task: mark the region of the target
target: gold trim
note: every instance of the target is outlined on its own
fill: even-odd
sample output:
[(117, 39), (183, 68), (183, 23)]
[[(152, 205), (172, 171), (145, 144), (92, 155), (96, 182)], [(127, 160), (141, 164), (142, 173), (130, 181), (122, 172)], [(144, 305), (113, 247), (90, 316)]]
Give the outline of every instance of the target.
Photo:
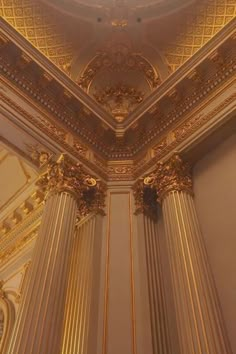
[(103, 336), (102, 353), (105, 354), (107, 353), (107, 335), (108, 315), (108, 310), (109, 290), (109, 275), (110, 255), (110, 229), (111, 219), (110, 221), (111, 215), (111, 193), (109, 190), (108, 195), (108, 207), (107, 205), (108, 212), (107, 225), (106, 246), (106, 263), (105, 278), (105, 282), (104, 303), (104, 311), (103, 332)]
[(133, 245), (133, 227), (132, 208), (132, 199), (131, 192), (129, 192), (129, 208), (130, 228), (130, 256), (131, 276), (131, 299), (132, 319), (132, 336), (133, 342), (132, 340), (133, 350), (133, 354), (137, 354), (137, 350), (136, 333), (136, 326), (135, 307), (135, 291), (134, 272), (134, 264)]

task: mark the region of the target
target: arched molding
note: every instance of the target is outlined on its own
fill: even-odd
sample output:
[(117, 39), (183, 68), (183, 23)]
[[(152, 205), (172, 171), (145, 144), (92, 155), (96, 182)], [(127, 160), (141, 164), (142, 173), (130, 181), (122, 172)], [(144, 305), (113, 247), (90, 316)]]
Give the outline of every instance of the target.
[(6, 353), (7, 348), (12, 333), (15, 320), (15, 310), (14, 306), (10, 300), (6, 297), (6, 293), (2, 290), (1, 289), (0, 298), (0, 310), (2, 310), (3, 314), (4, 321), (2, 338), (0, 342), (0, 353)]

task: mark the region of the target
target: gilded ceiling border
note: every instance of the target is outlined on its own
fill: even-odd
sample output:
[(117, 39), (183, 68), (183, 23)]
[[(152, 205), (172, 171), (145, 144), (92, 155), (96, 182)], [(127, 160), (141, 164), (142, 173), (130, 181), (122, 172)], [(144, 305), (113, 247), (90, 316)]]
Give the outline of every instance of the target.
[[(43, 55), (33, 48), (23, 38), (5, 23), (3, 21), (2, 26), (2, 30), (9, 40), (11, 40), (15, 43), (17, 42), (18, 47), (24, 52), (42, 68), (49, 75), (68, 91), (71, 96), (79, 100), (81, 104), (86, 107), (90, 107), (91, 115), (100, 119), (110, 128), (114, 131), (116, 127), (113, 117), (95, 103), (93, 99), (84, 93), (83, 90), (79, 89), (78, 85), (45, 58)], [(172, 90), (174, 86), (184, 78), (195, 68), (208, 57), (209, 54), (224, 42), (234, 33), (235, 25), (235, 21), (232, 20), (192, 57), (181, 66), (181, 68), (175, 72), (162, 84), (160, 88), (149, 97), (136, 109), (131, 114), (124, 122), (123, 129), (126, 130), (138, 119), (146, 112), (150, 109), (151, 106), (156, 104), (156, 102), (168, 92)]]
[[(199, 110), (199, 105), (204, 104), (206, 99), (211, 93), (216, 91), (218, 87), (223, 85), (225, 81), (229, 80), (233, 74), (233, 70), (234, 66), (232, 60), (229, 60), (225, 65), (221, 66), (219, 71), (217, 71), (217, 75), (206, 82), (201, 82), (201, 90), (196, 94), (195, 90), (193, 97), (189, 97), (189, 99), (184, 101), (183, 104), (178, 107), (178, 111), (175, 109), (165, 122), (164, 127), (157, 121), (158, 126), (152, 129), (150, 133), (148, 138), (145, 142), (149, 141), (155, 138), (156, 135), (162, 133), (163, 135), (163, 130), (167, 131), (177, 122), (177, 118), (179, 120), (185, 117), (188, 113), (192, 114), (193, 110)], [(63, 129), (61, 129), (54, 124), (50, 123), (48, 119), (41, 118), (41, 123), (37, 122), (38, 125), (44, 125), (45, 129), (57, 135), (57, 140), (60, 140), (60, 143), (65, 144), (65, 139), (66, 133), (63, 133)], [(113, 159), (118, 158), (118, 159), (128, 157), (132, 159), (132, 155), (129, 151), (128, 156), (123, 153), (116, 152), (118, 153), (107, 154), (107, 158)], [(78, 153), (80, 154), (80, 158), (86, 160), (84, 158), (86, 147), (84, 146), (78, 141), (74, 146)], [(22, 91), (14, 86), (8, 82), (7, 84), (15, 90), (22, 96), (28, 100), (29, 100)], [(37, 105), (36, 108), (40, 110), (40, 113), (45, 115), (47, 113), (43, 113), (41, 108)], [(139, 153), (133, 146), (133, 154)], [(194, 80), (196, 79), (199, 85), (198, 76), (194, 76)], [(141, 142), (139, 141), (137, 146), (141, 149)], [(72, 124), (68, 122), (69, 126), (71, 129)], [(155, 119), (155, 111), (153, 114), (153, 119)], [(142, 147), (147, 149), (147, 146)], [(32, 105), (32, 102), (29, 103)]]
[[(150, 133), (148, 130), (148, 136), (142, 137), (144, 139), (145, 143), (144, 147), (147, 149), (151, 144), (155, 143), (155, 139), (162, 135), (166, 134), (178, 124), (182, 121), (189, 119), (192, 115), (197, 113), (200, 109), (208, 104), (210, 100), (218, 95), (218, 92), (222, 90), (226, 85), (233, 82), (236, 69), (233, 59), (229, 60), (227, 58), (225, 64), (220, 66), (220, 68), (211, 79), (204, 82), (200, 76), (196, 74), (192, 80), (196, 80), (194, 90), (191, 96), (182, 98), (180, 95), (179, 101), (180, 100), (177, 104), (177, 109), (173, 110), (168, 117), (164, 116), (159, 117), (156, 121), (156, 124), (152, 126)], [(136, 145), (138, 144), (138, 149), (134, 149), (134, 153), (138, 154), (140, 150), (138, 150), (141, 145), (141, 141), (138, 141)], [(178, 91), (173, 91), (169, 97), (176, 95), (178, 98)], [(153, 113), (152, 117), (154, 121), (156, 115), (158, 117), (158, 110)]]
[(106, 168), (106, 162), (100, 158), (99, 159), (100, 163), (98, 165), (97, 163), (93, 164), (90, 160), (86, 159), (85, 151), (88, 150), (77, 140), (75, 140), (73, 146), (69, 145), (69, 144), (66, 140), (66, 132), (57, 127), (53, 124), (52, 124), (47, 120), (38, 115), (37, 114), (37, 118), (29, 113), (4, 94), (0, 92), (0, 99), (23, 117), (25, 118), (42, 132), (49, 138), (53, 140), (61, 146), (61, 151), (65, 151), (69, 153), (77, 159), (82, 163), (88, 168), (94, 170), (102, 179), (107, 179)]
[[(144, 162), (143, 159), (136, 161), (134, 172), (134, 177), (135, 179), (139, 177), (154, 166), (157, 162), (164, 159), (168, 156), (173, 152), (177, 150), (180, 146), (187, 138), (191, 138), (188, 147), (193, 143), (197, 133), (208, 123), (213, 123), (217, 114), (219, 115), (223, 110), (231, 104), (235, 102), (236, 98), (236, 93), (234, 92), (211, 111), (205, 115), (202, 111), (198, 115), (194, 115), (189, 119), (185, 120), (184, 122), (171, 132), (171, 137), (167, 134), (159, 143), (152, 147), (154, 153), (154, 157), (149, 160)], [(225, 119), (227, 119), (229, 115), (235, 111), (235, 107), (231, 107), (231, 112), (227, 112)], [(203, 132), (206, 134), (210, 132), (214, 127), (213, 125)]]
[(96, 102), (81, 89), (76, 82), (72, 81), (70, 77), (66, 73), (62, 71), (55, 65), (46, 57), (39, 51), (34, 47), (23, 37), (10, 25), (2, 18), (0, 18), (0, 29), (1, 27), (0, 35), (5, 38), (5, 40), (12, 42), (15, 44), (17, 43), (17, 47), (28, 56), (30, 60), (34, 61), (47, 75), (53, 79), (63, 87), (71, 96), (75, 98), (80, 102), (82, 107), (87, 107), (91, 112), (93, 114), (106, 124), (109, 127), (114, 130), (115, 128), (115, 123), (113, 117), (101, 107), (97, 106)]
[[(151, 168), (158, 160), (163, 159), (172, 151), (176, 150), (181, 143), (188, 138), (194, 137), (201, 128), (206, 124), (215, 119), (216, 114), (218, 114), (233, 102), (236, 98), (236, 94), (232, 92), (232, 95), (228, 97), (211, 111), (205, 115), (201, 110), (209, 104), (209, 101), (196, 112), (193, 113), (189, 118), (184, 120), (182, 124), (178, 125), (171, 133), (171, 138), (169, 134), (165, 134), (163, 139), (148, 149), (152, 151), (148, 161), (142, 156), (141, 159), (122, 161), (115, 161), (109, 160), (108, 165), (102, 164), (105, 162), (100, 160), (100, 157), (94, 155), (94, 159), (93, 163), (90, 162), (90, 169), (98, 168), (104, 170), (106, 175), (105, 180), (110, 181), (119, 181), (132, 180), (143, 174), (147, 170)], [(64, 151), (71, 152), (71, 146), (64, 142), (63, 147)], [(81, 159), (79, 155), (75, 155), (73, 149), (73, 153), (77, 159)], [(49, 130), (48, 137), (52, 137)], [(234, 80), (230, 83), (233, 87)], [(211, 99), (214, 100), (215, 96)]]

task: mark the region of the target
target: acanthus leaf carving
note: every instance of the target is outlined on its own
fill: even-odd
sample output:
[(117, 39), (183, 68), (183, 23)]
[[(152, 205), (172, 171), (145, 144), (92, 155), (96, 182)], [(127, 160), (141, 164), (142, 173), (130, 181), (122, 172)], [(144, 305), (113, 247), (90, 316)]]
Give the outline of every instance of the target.
[(46, 192), (46, 198), (54, 193), (67, 192), (72, 193), (76, 198), (78, 205), (79, 215), (84, 216), (93, 211), (101, 212), (104, 206), (105, 190), (105, 186), (99, 181), (85, 172), (81, 164), (75, 163), (65, 154), (61, 154), (56, 161), (49, 161), (46, 167), (46, 171), (43, 172), (36, 183), (39, 188), (44, 192)]
[(174, 153), (170, 159), (165, 162), (159, 162), (157, 165), (155, 170), (149, 175), (144, 178), (144, 184), (146, 187), (155, 188), (158, 196), (158, 200), (162, 200), (165, 195), (170, 192), (180, 191), (184, 191), (192, 194), (192, 185), (191, 170), (190, 165), (182, 160), (178, 153)]

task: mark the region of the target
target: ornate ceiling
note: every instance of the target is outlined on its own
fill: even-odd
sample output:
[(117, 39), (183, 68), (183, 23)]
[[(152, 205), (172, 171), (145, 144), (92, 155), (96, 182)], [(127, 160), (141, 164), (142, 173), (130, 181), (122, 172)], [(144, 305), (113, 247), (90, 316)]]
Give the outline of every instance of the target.
[(0, 13), (3, 18), (45, 56), (70, 77), (76, 84), (105, 109), (114, 122), (113, 126), (124, 121), (136, 107), (141, 105), (152, 92), (157, 91), (159, 87), (169, 76), (189, 59), (227, 24), (234, 18), (236, 11), (236, 5), (230, 0), (164, 0), (151, 1), (123, 0), (109, 1), (105, 0), (89, 1), (70, 1), (0, 0)]
[[(96, 170), (105, 178), (114, 172), (114, 167), (109, 165), (115, 161), (125, 161), (125, 170), (133, 174), (142, 164), (161, 156), (160, 153), (182, 136), (181, 126), (222, 91), (227, 83), (232, 81), (234, 71), (233, 50), (235, 40), (233, 36), (236, 6), (231, 0), (176, 1), (132, 2), (105, 2), (58, 1), (10, 0), (0, 1), (0, 11), (2, 16), (1, 63), (2, 79), (4, 83), (3, 100), (6, 110), (10, 106), (28, 121), (73, 154)], [(93, 11), (104, 11), (105, 21), (92, 17)], [(90, 18), (80, 16), (79, 7), (83, 6)], [(38, 112), (33, 114), (24, 107), (26, 102)], [(142, 11), (144, 19), (137, 21), (136, 11)], [(155, 18), (148, 16), (153, 5), (156, 9)], [(9, 99), (13, 92), (18, 96), (16, 100)], [(124, 170), (117, 165), (116, 169), (122, 172)], [(129, 16), (129, 12), (134, 13), (136, 17)], [(21, 96), (22, 103), (18, 104)]]

